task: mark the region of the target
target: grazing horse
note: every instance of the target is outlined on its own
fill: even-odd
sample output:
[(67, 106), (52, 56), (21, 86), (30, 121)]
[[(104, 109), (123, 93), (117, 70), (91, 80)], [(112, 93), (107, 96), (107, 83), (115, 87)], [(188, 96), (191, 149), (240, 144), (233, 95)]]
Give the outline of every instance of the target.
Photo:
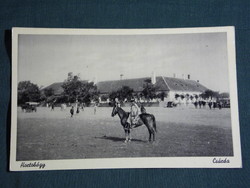
[(120, 119), (121, 124), (123, 127), (125, 132), (125, 136), (126, 138), (125, 142), (131, 141), (130, 133), (130, 129), (133, 128), (140, 127), (138, 126), (144, 125), (146, 126), (149, 132), (149, 141), (151, 141), (151, 137), (153, 134), (153, 141), (155, 141), (156, 125), (156, 123), (154, 115), (146, 113), (143, 113), (139, 115), (140, 118), (138, 122), (135, 126), (131, 127), (129, 123), (128, 122), (129, 113), (124, 111), (123, 109), (116, 105), (113, 108), (111, 116), (114, 117), (117, 113)]

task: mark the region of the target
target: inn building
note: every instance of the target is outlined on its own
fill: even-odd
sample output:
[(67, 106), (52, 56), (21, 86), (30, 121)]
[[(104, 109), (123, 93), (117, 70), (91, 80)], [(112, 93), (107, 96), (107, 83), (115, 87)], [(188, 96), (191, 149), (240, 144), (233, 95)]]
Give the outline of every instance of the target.
[[(157, 89), (156, 93), (164, 92), (165, 96), (163, 100), (155, 99), (151, 100), (151, 102), (157, 102), (165, 103), (170, 101), (180, 103), (190, 103), (197, 99), (199, 95), (208, 89), (198, 81), (192, 80), (190, 79), (190, 75), (187, 76), (187, 78), (180, 78), (160, 76), (155, 76), (155, 73), (151, 77), (147, 77), (128, 79), (124, 79), (104, 81), (97, 82), (95, 83), (100, 94), (100, 103), (108, 103), (110, 99), (104, 100), (106, 101), (101, 100), (102, 96), (106, 95), (107, 97), (112, 92), (116, 91), (120, 89), (124, 86), (127, 86), (131, 88), (135, 94), (139, 94), (143, 91), (146, 80), (151, 80), (151, 82)], [(45, 88), (53, 88), (55, 95), (60, 95), (63, 91), (62, 87), (63, 82), (54, 83)], [(140, 98), (141, 102), (144, 102), (142, 98)]]
[[(148, 77), (129, 79), (125, 79), (106, 81), (102, 81), (97, 83), (97, 87), (100, 92), (101, 95), (107, 95), (113, 91), (116, 91), (120, 89), (124, 86), (128, 86), (133, 89), (134, 93), (140, 93), (144, 90), (143, 86), (145, 85), (145, 80), (149, 80), (150, 79), (152, 84), (156, 87), (158, 93), (165, 92), (166, 96), (163, 101), (166, 102), (172, 101), (181, 102), (192, 102), (191, 99), (194, 100), (202, 93), (208, 89), (199, 82), (200, 81), (191, 80), (189, 74), (186, 79), (182, 78), (167, 77), (161, 76), (155, 76), (154, 73), (152, 77)], [(152, 102), (156, 102), (156, 98), (155, 100), (152, 100)]]

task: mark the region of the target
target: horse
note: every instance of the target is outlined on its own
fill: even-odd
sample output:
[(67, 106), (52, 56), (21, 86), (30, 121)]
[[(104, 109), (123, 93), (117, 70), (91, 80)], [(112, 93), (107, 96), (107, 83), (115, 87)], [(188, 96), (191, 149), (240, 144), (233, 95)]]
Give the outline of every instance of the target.
[(124, 129), (125, 133), (125, 138), (126, 136), (125, 143), (131, 141), (130, 130), (131, 128), (135, 128), (141, 126), (141, 125), (145, 125), (147, 127), (149, 134), (149, 142), (151, 142), (151, 138), (153, 134), (153, 141), (155, 141), (155, 133), (157, 132), (156, 127), (156, 123), (154, 115), (146, 113), (143, 113), (139, 115), (140, 118), (137, 124), (133, 126), (130, 125), (130, 123), (128, 123), (129, 114), (130, 114), (129, 112), (125, 112), (122, 108), (117, 105), (116, 104), (113, 108), (111, 115), (113, 118), (117, 113), (120, 119), (120, 122)]

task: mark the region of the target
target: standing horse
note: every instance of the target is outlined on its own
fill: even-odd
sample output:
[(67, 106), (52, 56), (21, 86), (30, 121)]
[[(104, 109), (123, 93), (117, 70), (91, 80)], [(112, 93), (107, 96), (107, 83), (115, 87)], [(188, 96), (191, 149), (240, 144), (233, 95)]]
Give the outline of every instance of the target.
[(114, 117), (117, 113), (120, 119), (121, 124), (123, 127), (125, 132), (125, 136), (126, 138), (125, 142), (131, 141), (130, 133), (130, 129), (133, 128), (140, 127), (138, 126), (144, 125), (146, 126), (149, 132), (149, 141), (151, 141), (151, 137), (153, 134), (153, 141), (155, 141), (156, 125), (155, 119), (154, 115), (145, 113), (140, 114), (139, 116), (140, 118), (138, 122), (135, 126), (131, 127), (129, 123), (128, 122), (129, 113), (124, 111), (124, 110), (116, 105), (113, 108), (111, 116)]

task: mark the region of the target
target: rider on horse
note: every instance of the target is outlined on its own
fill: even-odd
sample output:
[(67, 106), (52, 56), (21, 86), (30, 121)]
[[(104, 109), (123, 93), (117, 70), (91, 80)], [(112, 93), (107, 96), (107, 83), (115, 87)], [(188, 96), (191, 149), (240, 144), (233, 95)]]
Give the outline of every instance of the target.
[(139, 115), (141, 114), (141, 110), (137, 103), (138, 102), (134, 99), (131, 99), (131, 103), (130, 118), (129, 117), (130, 121), (132, 127), (136, 125), (136, 123), (137, 125), (140, 118)]
[(115, 99), (115, 104), (112, 111), (111, 116), (114, 117), (117, 113), (120, 119), (120, 122), (124, 129), (126, 138), (125, 142), (131, 141), (131, 139), (130, 132), (132, 128), (140, 127), (138, 126), (144, 125), (146, 126), (149, 132), (149, 141), (151, 141), (151, 137), (153, 134), (153, 142), (155, 139), (156, 127), (156, 123), (155, 118), (153, 114), (148, 114), (142, 104), (138, 104), (141, 106), (141, 110), (140, 108), (136, 102), (135, 100), (131, 100), (131, 110), (130, 112), (126, 112), (120, 107), (119, 106), (120, 104), (118, 99)]

